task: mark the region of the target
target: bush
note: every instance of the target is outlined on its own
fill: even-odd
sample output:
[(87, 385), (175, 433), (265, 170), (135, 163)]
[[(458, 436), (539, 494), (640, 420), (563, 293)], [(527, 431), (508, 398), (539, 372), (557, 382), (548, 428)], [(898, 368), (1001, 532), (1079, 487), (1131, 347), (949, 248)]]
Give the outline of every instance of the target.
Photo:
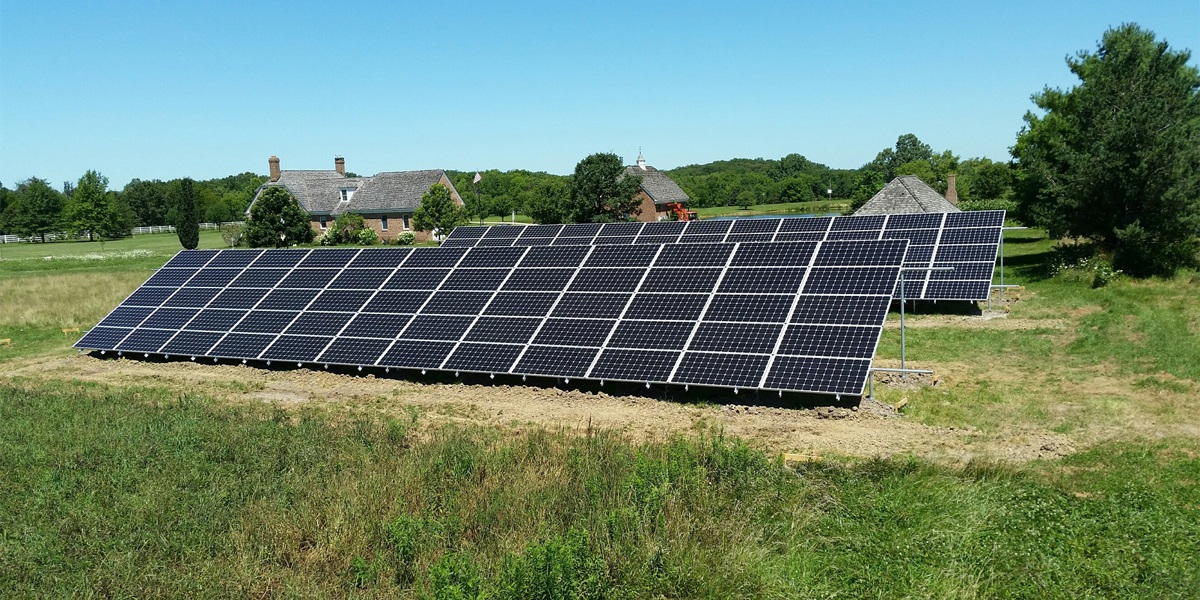
[(238, 223), (227, 223), (221, 227), (221, 234), (224, 241), (230, 248), (235, 247), (244, 246), (246, 242), (245, 233), (245, 225)]
[(415, 241), (415, 236), (413, 232), (409, 231), (406, 231), (399, 234), (395, 237), (395, 243), (399, 245), (412, 245)]
[(365, 228), (358, 231), (356, 235), (356, 242), (361, 245), (372, 245), (378, 242), (379, 238), (375, 231), (369, 228)]
[(1092, 244), (1061, 244), (1054, 248), (1048, 261), (1049, 275), (1071, 281), (1089, 281), (1093, 288), (1103, 287), (1123, 275), (1123, 271), (1115, 268), (1111, 260), (1098, 251), (1097, 245)]

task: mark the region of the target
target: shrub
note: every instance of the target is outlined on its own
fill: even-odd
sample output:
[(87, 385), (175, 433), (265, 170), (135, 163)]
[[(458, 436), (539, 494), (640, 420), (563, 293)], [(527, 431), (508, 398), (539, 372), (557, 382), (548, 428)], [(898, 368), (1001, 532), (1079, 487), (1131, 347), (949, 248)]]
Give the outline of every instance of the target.
[(246, 241), (245, 236), (245, 225), (238, 223), (227, 223), (221, 227), (221, 234), (224, 241), (229, 247), (235, 247), (244, 246)]
[(356, 235), (356, 242), (361, 245), (373, 245), (379, 241), (378, 235), (376, 233), (373, 229), (363, 228), (358, 231)]
[(967, 200), (961, 201), (958, 206), (961, 210), (966, 211), (999, 210), (1004, 210), (1011, 215), (1017, 210), (1017, 203), (1011, 199), (1007, 199), (995, 198), (997, 199), (979, 200)]
[(412, 245), (415, 241), (415, 236), (413, 232), (409, 231), (406, 231), (399, 234), (395, 237), (395, 243), (399, 245)]
[(1122, 270), (1115, 269), (1111, 260), (1100, 252), (1095, 244), (1060, 244), (1053, 249), (1048, 263), (1049, 275), (1072, 281), (1089, 281), (1093, 288), (1103, 287), (1123, 274)]

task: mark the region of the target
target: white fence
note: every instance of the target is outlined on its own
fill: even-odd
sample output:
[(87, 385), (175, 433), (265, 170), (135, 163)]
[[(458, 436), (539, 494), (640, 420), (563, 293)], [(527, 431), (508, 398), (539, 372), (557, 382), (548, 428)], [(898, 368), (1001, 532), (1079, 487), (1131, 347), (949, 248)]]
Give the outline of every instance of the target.
[[(132, 235), (175, 233), (175, 227), (168, 225), (137, 227), (130, 230)], [(25, 237), (20, 237), (16, 235), (1, 235), (0, 243), (28, 243), (41, 241), (41, 236)], [(46, 233), (45, 238), (46, 242), (73, 239), (88, 239), (87, 233), (72, 237), (64, 232)], [(199, 223), (200, 230), (215, 230), (224, 225), (231, 224), (245, 225), (243, 221), (223, 223)]]

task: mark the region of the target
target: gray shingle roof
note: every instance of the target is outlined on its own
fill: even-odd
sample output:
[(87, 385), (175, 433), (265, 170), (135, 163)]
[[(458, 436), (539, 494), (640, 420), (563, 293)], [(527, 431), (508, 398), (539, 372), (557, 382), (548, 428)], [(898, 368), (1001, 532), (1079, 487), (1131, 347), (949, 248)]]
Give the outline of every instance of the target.
[(959, 208), (951, 203), (915, 175), (896, 177), (853, 214), (858, 215), (876, 215), (895, 214), (961, 212)]
[(641, 189), (648, 194), (655, 204), (662, 204), (674, 202), (687, 202), (689, 197), (668, 175), (650, 166), (627, 166), (624, 171), (623, 175), (634, 175), (642, 177)]
[[(335, 171), (309, 170), (286, 170), (281, 172), (280, 180), (263, 186), (281, 186), (286, 188), (308, 212), (336, 215), (346, 213), (412, 212), (419, 206), (421, 198), (432, 185), (439, 182), (444, 174), (444, 169), (380, 173), (370, 177), (348, 178)], [(341, 190), (347, 188), (355, 189), (348, 203), (341, 202)], [(450, 183), (451, 192), (457, 197), (457, 192)]]

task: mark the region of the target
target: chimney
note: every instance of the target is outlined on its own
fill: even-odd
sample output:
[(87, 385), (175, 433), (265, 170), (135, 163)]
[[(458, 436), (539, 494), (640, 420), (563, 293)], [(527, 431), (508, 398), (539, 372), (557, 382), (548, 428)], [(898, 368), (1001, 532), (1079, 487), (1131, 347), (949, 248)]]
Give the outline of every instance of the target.
[(336, 172), (344, 176), (345, 174), (345, 162), (343, 157), (339, 156), (335, 156), (335, 162), (334, 160), (335, 168)]
[(278, 156), (271, 156), (269, 159), (269, 167), (270, 173), (269, 182), (277, 182), (280, 178), (280, 162)]
[(958, 195), (956, 189), (956, 174), (949, 174), (947, 177), (947, 187), (945, 195), (946, 200), (957, 206), (958, 204)]

